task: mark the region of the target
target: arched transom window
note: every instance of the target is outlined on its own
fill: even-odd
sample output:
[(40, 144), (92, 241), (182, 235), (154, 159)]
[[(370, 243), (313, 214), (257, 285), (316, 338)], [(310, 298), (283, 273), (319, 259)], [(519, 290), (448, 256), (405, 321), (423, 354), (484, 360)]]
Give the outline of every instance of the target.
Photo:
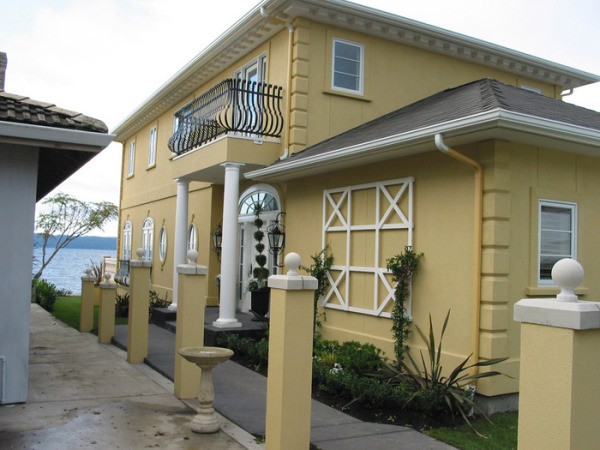
[(279, 206), (276, 197), (271, 193), (262, 190), (258, 190), (248, 194), (240, 201), (239, 214), (242, 216), (250, 215), (255, 216), (257, 211), (266, 212), (279, 211)]

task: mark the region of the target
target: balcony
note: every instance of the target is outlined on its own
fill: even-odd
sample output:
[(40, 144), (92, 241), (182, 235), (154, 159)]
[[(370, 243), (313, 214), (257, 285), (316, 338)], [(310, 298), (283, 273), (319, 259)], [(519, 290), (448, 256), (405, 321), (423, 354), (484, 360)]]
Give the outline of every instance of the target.
[(168, 142), (168, 146), (172, 152), (181, 155), (222, 135), (233, 133), (247, 137), (280, 137), (283, 127), (283, 115), (281, 109), (282, 87), (264, 83), (250, 82), (239, 79), (226, 79), (221, 82), (176, 112), (175, 119), (177, 126), (176, 130)]

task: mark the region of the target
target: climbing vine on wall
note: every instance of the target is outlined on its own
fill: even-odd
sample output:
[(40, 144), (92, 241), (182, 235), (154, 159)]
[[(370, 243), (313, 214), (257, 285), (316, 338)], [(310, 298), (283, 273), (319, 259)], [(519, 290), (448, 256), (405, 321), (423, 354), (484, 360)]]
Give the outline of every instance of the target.
[(394, 294), (395, 300), (393, 310), (391, 314), (392, 322), (392, 330), (394, 338), (394, 352), (398, 366), (402, 363), (410, 330), (409, 331), (410, 318), (406, 311), (406, 305), (410, 292), (410, 284), (413, 277), (417, 272), (420, 262), (423, 257), (423, 253), (418, 254), (413, 251), (412, 247), (406, 246), (404, 252), (386, 260), (387, 265), (387, 269), (391, 271), (393, 275), (393, 280), (396, 284)]

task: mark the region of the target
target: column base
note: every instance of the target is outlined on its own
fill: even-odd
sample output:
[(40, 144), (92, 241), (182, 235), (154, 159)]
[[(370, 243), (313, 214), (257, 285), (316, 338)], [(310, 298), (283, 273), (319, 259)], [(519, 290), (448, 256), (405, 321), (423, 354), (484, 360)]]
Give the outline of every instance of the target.
[(213, 326), (219, 328), (240, 328), (242, 327), (242, 323), (238, 321), (236, 320), (238, 319), (222, 319), (220, 318), (213, 322)]

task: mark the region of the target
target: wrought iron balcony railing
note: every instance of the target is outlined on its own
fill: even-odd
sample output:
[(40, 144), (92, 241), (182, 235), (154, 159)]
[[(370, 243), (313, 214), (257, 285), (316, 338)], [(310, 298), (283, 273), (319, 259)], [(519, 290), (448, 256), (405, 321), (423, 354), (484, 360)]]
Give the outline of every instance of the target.
[(226, 79), (221, 82), (185, 106), (175, 113), (176, 129), (168, 144), (171, 151), (179, 155), (210, 141), (223, 134), (233, 132), (252, 137), (280, 137), (283, 126), (283, 115), (281, 111), (282, 87), (264, 83), (250, 82), (239, 79)]

